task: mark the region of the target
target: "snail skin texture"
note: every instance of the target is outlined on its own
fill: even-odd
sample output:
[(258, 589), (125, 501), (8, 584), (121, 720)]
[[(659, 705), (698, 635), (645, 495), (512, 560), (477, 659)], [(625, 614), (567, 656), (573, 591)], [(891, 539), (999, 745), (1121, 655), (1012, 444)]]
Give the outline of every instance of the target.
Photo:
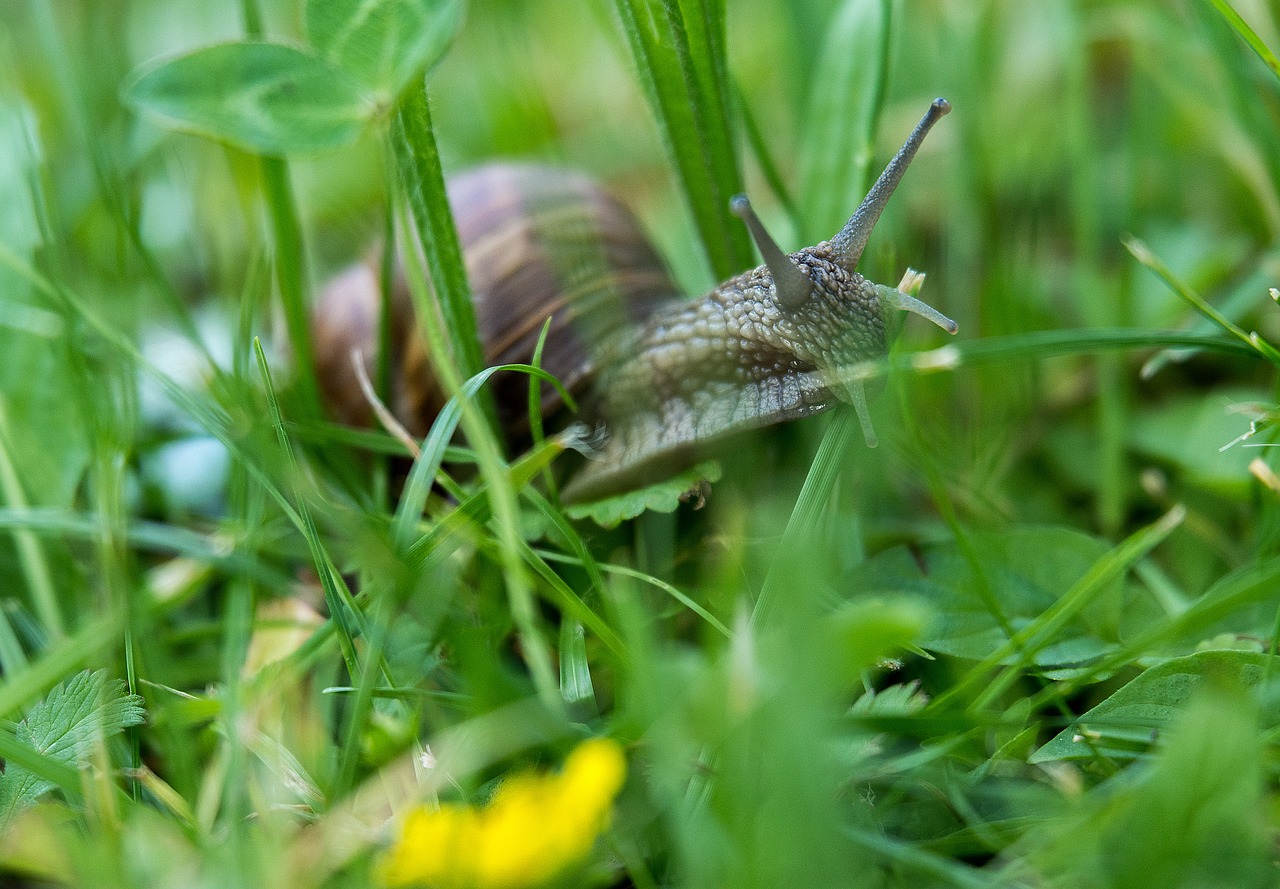
[[(766, 264), (728, 279), (699, 300), (684, 300), (632, 214), (583, 175), (535, 166), (494, 165), (451, 177), (448, 188), (474, 296), (478, 327), (489, 363), (529, 362), (543, 323), (553, 318), (542, 364), (583, 401), (585, 421), (600, 429), (602, 444), (563, 490), (566, 502), (592, 501), (663, 479), (692, 465), (712, 445), (739, 432), (814, 414), (847, 400), (858, 414), (868, 446), (876, 446), (863, 384), (846, 373), (853, 365), (886, 355), (886, 316), (897, 309), (920, 314), (954, 335), (957, 324), (908, 294), (867, 280), (854, 271), (874, 226), (928, 130), (951, 106), (937, 98), (846, 225), (831, 239), (788, 255), (778, 249), (742, 195), (731, 204), (750, 230)], [(336, 414), (348, 422), (369, 423), (371, 410), (357, 386), (350, 355), (374, 356), (380, 288), (371, 266), (358, 264), (327, 286), (314, 314), (321, 383)], [(413, 434), (423, 434), (444, 402), (413, 326), (407, 290), (400, 281), (392, 297), (392, 366), (400, 369), (392, 389), (392, 410)], [(520, 374), (496, 382), (500, 419), (514, 435), (527, 429), (528, 380)], [(544, 415), (558, 404), (554, 391), (544, 394)]]

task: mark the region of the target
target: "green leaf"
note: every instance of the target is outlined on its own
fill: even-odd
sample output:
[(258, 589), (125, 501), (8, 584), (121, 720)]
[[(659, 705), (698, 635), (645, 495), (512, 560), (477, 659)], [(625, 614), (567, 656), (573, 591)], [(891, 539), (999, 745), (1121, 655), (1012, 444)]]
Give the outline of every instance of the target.
[(845, 604), (830, 616), (845, 679), (855, 681), (862, 671), (867, 670), (886, 658), (900, 655), (926, 632), (931, 616), (929, 610), (916, 601), (902, 598), (891, 600), (869, 599)]
[(242, 42), (207, 47), (149, 69), (137, 76), (125, 90), (125, 100), (172, 126), (226, 142), (251, 152), (267, 155), (322, 151), (353, 143), (375, 108), (355, 82), (316, 55), (281, 44)]
[[(1267, 887), (1275, 884), (1270, 835), (1273, 823), (1266, 791), (1270, 766), (1253, 701), (1228, 676), (1248, 682), (1253, 666), (1222, 652), (1198, 655), (1201, 666), (1189, 670), (1191, 701), (1179, 698), (1163, 749), (1146, 768), (1132, 768), (1108, 781), (1105, 792), (1091, 792), (1077, 800), (1075, 816), (1044, 821), (1039, 829), (1024, 837), (1024, 848), (1037, 876), (1017, 884), (1044, 886), (1169, 887)], [(1216, 673), (1227, 682), (1206, 682)]]
[(383, 103), (390, 105), (405, 88), (431, 70), (442, 58), (455, 37), (462, 19), (463, 5), (459, 0), (309, 0), (306, 7), (306, 27), (309, 40), (322, 57), (360, 83)]
[[(1031, 763), (1090, 758), (1099, 755), (1115, 759), (1131, 759), (1145, 751), (1161, 731), (1171, 724), (1200, 690), (1226, 681), (1248, 689), (1259, 686), (1266, 672), (1268, 656), (1259, 653), (1233, 650), (1211, 650), (1173, 659), (1147, 670), (1061, 732), (1032, 755)], [(1276, 724), (1280, 712), (1273, 712), (1267, 724)]]
[(1238, 446), (1222, 448), (1249, 428), (1249, 415), (1239, 412), (1233, 413), (1233, 405), (1250, 405), (1265, 402), (1271, 393), (1261, 388), (1229, 387), (1217, 387), (1211, 399), (1196, 393), (1172, 397), (1157, 405), (1141, 410), (1129, 428), (1129, 443), (1135, 450), (1168, 463), (1194, 482), (1228, 494), (1243, 494), (1255, 483), (1247, 465), (1261, 453), (1255, 448)]
[(661, 483), (589, 503), (566, 505), (565, 511), (572, 519), (580, 519), (589, 517), (604, 528), (614, 528), (623, 521), (636, 517), (647, 510), (669, 513), (674, 511), (703, 481), (714, 483), (720, 479), (722, 471), (720, 465), (714, 461), (706, 461)]
[[(980, 660), (1007, 642), (1007, 629), (1016, 632), (1029, 626), (1050, 608), (1110, 550), (1105, 542), (1068, 528), (1027, 526), (998, 533), (970, 535), (968, 552), (956, 541), (934, 545), (917, 554), (902, 546), (883, 552), (859, 567), (846, 578), (845, 587), (862, 595), (886, 596), (912, 593), (929, 603), (936, 616), (929, 639), (920, 645), (935, 652)], [(1069, 664), (1092, 658), (1114, 646), (1124, 582), (1115, 578), (1097, 598), (1097, 602), (1063, 629), (1054, 642), (1037, 651), (1033, 661), (1042, 666)], [(1001, 626), (1001, 615), (994, 614), (980, 584), (984, 584), (1002, 612), (1008, 628)], [(1018, 661), (1015, 655), (1004, 660), (1007, 664)]]
[[(85, 670), (53, 688), (16, 728), (13, 739), (56, 765), (75, 768), (86, 762), (97, 740), (117, 734), (127, 727), (140, 724), (146, 716), (139, 695), (124, 694), (124, 680), (108, 679), (105, 669), (91, 672)], [(54, 780), (9, 758), (0, 781), (0, 832), (4, 831), (20, 813), (57, 785)]]

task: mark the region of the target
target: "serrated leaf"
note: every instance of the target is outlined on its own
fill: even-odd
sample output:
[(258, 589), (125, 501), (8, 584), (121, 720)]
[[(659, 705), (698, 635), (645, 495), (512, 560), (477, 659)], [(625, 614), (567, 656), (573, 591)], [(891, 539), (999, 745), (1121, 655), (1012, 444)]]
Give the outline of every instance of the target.
[[(1247, 689), (1257, 686), (1265, 675), (1268, 656), (1259, 653), (1231, 650), (1212, 650), (1172, 659), (1147, 670), (1077, 720), (1034, 753), (1029, 761), (1033, 763), (1090, 758), (1099, 755), (1115, 759), (1131, 759), (1145, 751), (1160, 732), (1174, 721), (1197, 692), (1210, 683), (1225, 681)], [(1274, 724), (1280, 714), (1274, 712), (1264, 718), (1265, 724)]]
[(663, 482), (589, 503), (567, 505), (564, 512), (574, 519), (590, 518), (602, 527), (611, 528), (648, 510), (667, 513), (672, 512), (703, 482), (714, 483), (720, 479), (722, 472), (720, 465), (714, 461), (706, 461)]
[(462, 19), (463, 4), (458, 0), (309, 0), (306, 9), (306, 27), (309, 40), (321, 57), (341, 69), (388, 105), (409, 85), (423, 76), (442, 58), (455, 37)]
[[(108, 679), (105, 669), (90, 673), (86, 670), (53, 688), (15, 729), (13, 738), (38, 754), (60, 765), (78, 767), (88, 758), (97, 739), (117, 734), (127, 727), (141, 723), (146, 715), (139, 695), (125, 694), (123, 680)], [(6, 829), (17, 815), (55, 787), (55, 783), (10, 759), (0, 780), (0, 832)]]
[(210, 46), (161, 64), (137, 76), (125, 92), (126, 101), (172, 126), (229, 143), (252, 152), (268, 155), (324, 151), (354, 142), (375, 107), (355, 81), (314, 54), (281, 44), (244, 42)]

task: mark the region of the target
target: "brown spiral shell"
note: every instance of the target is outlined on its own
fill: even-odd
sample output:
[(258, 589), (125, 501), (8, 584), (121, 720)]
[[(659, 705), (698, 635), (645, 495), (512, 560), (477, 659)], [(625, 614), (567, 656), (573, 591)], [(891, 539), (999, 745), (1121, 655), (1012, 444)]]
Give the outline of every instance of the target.
[[(584, 393), (601, 357), (601, 346), (676, 297), (676, 286), (634, 215), (590, 178), (577, 172), (538, 165), (499, 163), (464, 171), (449, 178), (447, 189), (463, 253), (487, 364), (529, 363), (544, 322), (553, 318), (541, 364), (576, 395)], [(313, 313), (313, 334), (321, 389), (337, 420), (356, 425), (371, 425), (372, 411), (359, 386), (350, 355), (358, 348), (370, 379), (376, 379), (376, 348), (380, 298), (376, 261), (355, 263), (335, 276), (321, 293)], [(445, 400), (414, 322), (410, 296), (402, 274), (397, 274), (392, 291), (392, 389), (389, 408), (413, 435), (424, 435)], [(504, 429), (527, 430), (528, 376), (498, 373), (491, 381)], [(543, 414), (553, 413), (560, 399), (552, 387), (543, 387)]]

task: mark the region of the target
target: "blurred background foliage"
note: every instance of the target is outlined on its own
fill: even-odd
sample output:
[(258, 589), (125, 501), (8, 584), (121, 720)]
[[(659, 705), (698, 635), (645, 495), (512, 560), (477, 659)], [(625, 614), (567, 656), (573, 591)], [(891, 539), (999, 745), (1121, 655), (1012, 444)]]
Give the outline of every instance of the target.
[[(650, 517), (616, 534), (582, 530), (595, 554), (686, 585), (732, 639), (648, 586), (611, 586), (609, 619), (628, 655), (611, 660), (594, 637), (574, 664), (590, 666), (594, 702), (576, 721), (643, 742), (645, 790), (630, 788), (610, 846), (617, 881), (703, 885), (851, 884), (882, 885), (1214, 885), (1231, 861), (1230, 885), (1266, 885), (1274, 824), (1275, 724), (1258, 652), (1273, 638), (1278, 519), (1268, 451), (1225, 446), (1275, 407), (1275, 368), (1237, 353), (1110, 349), (1096, 329), (1216, 331), (1124, 246), (1130, 235), (1243, 329), (1280, 342), (1280, 312), (1266, 291), (1280, 283), (1280, 83), (1209, 2), (1117, 0), (731, 0), (726, 45), (746, 187), (784, 249), (831, 235), (935, 95), (955, 107), (929, 138), (876, 231), (860, 271), (892, 284), (908, 264), (929, 274), (923, 297), (959, 322), (963, 342), (1010, 337), (1009, 357), (939, 374), (897, 374), (874, 406), (883, 446), (851, 455), (819, 538), (779, 561), (775, 546), (825, 424), (797, 423), (732, 456), (704, 514)], [(479, 534), (462, 556), (415, 579), (402, 624), (385, 613), (387, 672), (409, 685), (430, 674), (430, 695), (410, 712), (384, 700), (358, 719), (322, 687), (355, 684), (334, 650), (306, 649), (298, 672), (264, 679), (241, 664), (284, 642), (264, 630), (309, 632), (320, 608), (305, 541), (251, 491), (239, 461), (59, 294), (73, 293), (180, 386), (202, 393), (284, 490), (295, 480), (276, 451), (247, 335), (262, 335), (280, 384), (289, 354), (267, 274), (274, 250), (259, 159), (203, 138), (159, 129), (119, 100), (131, 72), (154, 59), (245, 35), (241, 6), (233, 2), (4, 2), (0, 55), (0, 483), (6, 507), (0, 557), (7, 622), (0, 640), (11, 721), (66, 669), (123, 661), (146, 693), (151, 723), (126, 734), (132, 758), (160, 776), (133, 797), (154, 802), (168, 786), (193, 810), (167, 824), (140, 810), (108, 821), (127, 836), (118, 859), (101, 859), (92, 830), (68, 853), (74, 872), (120, 883), (158, 848), (153, 886), (181, 880), (185, 857), (287, 884), (271, 838), (294, 835), (287, 811), (318, 822), (425, 734), (502, 713), (464, 781), (480, 797), (497, 764), (564, 736), (511, 707), (529, 694), (490, 541)], [(505, 156), (541, 160), (590, 171), (635, 210), (690, 295), (715, 284), (611, 4), (477, 0), (428, 87), (445, 171)], [(372, 250), (385, 233), (391, 164), (376, 125), (347, 149), (289, 159), (311, 287)], [(384, 516), (353, 494), (348, 452), (309, 439), (303, 450), (323, 539), (342, 568), (367, 579), (387, 552)], [(1142, 732), (1083, 765), (1067, 756), (1033, 768), (1031, 753), (1162, 656), (1192, 658), (1180, 690), (1143, 697)], [(830, 157), (841, 106), (880, 63), (877, 23), (888, 9), (892, 27), (882, 112), (865, 156)], [(756, 638), (742, 609), (771, 573), (788, 578), (785, 615)], [(1065, 600), (1069, 627), (1015, 655), (999, 646)], [(264, 33), (285, 43), (302, 39), (301, 3), (263, 2)], [(1268, 47), (1280, 47), (1280, 6), (1260, 0), (1232, 4)], [(232, 713), (261, 730), (249, 763), (237, 762), (220, 717)], [(1030, 331), (1080, 330), (1074, 355), (1042, 355)], [(750, 119), (787, 192), (773, 190), (744, 129)], [(847, 661), (818, 645), (833, 603), (850, 598), (834, 622)], [(906, 322), (902, 352), (941, 345), (939, 332)], [(1255, 649), (1248, 663), (1192, 654), (1204, 646)], [(1226, 674), (1232, 689), (1187, 704), (1188, 690)], [(1148, 751), (1152, 722), (1176, 725), (1160, 755)], [(317, 879), (360, 884), (362, 870), (325, 866)], [(899, 678), (874, 665), (919, 644)], [(236, 840), (250, 811), (275, 820)], [(54, 285), (51, 296), (20, 271), (28, 263)], [(1187, 781), (1211, 760), (1220, 784)], [(46, 652), (47, 673), (17, 681)], [(830, 717), (867, 688), (851, 716)], [(438, 590), (460, 598), (445, 615)], [(1176, 505), (1178, 521), (1149, 525)], [(205, 356), (231, 370), (212, 377)]]
[[(1188, 307), (1124, 251), (1122, 235), (1138, 236), (1189, 284), (1266, 335), (1280, 334), (1278, 313), (1258, 296), (1275, 276), (1277, 147), (1270, 134), (1275, 98), (1274, 79), (1207, 3), (1046, 3), (1026, 8), (998, 3), (911, 2), (893, 6), (893, 50), (875, 157), (886, 158), (934, 94), (947, 96), (957, 110), (930, 139), (874, 239), (864, 268), (874, 280), (895, 280), (906, 263), (929, 272), (926, 295), (959, 320), (966, 339), (1064, 327), (1175, 328), (1191, 324)], [(213, 325), (237, 316), (247, 270), (269, 250), (259, 215), (257, 166), (239, 152), (140, 123), (118, 101), (121, 80), (139, 63), (238, 35), (236, 4), (129, 3), (42, 7), (15, 3), (9, 34), (9, 163), (21, 164), (24, 117), (37, 123), (62, 263), (123, 327), (151, 335), (158, 288), (169, 287)], [(1008, 364), (913, 388), (914, 415), (949, 484), (977, 522), (1056, 518), (1066, 506), (1088, 525), (1113, 534), (1151, 501), (1135, 484), (1144, 463), (1177, 464), (1179, 483), (1246, 484), (1243, 451), (1215, 453), (1246, 426), (1218, 408), (1264, 395), (1248, 367), (1207, 356), (1139, 381), (1135, 357)], [(534, 158), (589, 170), (636, 209), (689, 293), (702, 293), (714, 282), (677, 191), (610, 7), (598, 2), (558, 12), (522, 3), (475, 3), (455, 46), (432, 78), (432, 100), (446, 170), (501, 157)], [(733, 77), (785, 183), (803, 210), (825, 186), (808, 186), (814, 170), (855, 165), (859, 158), (817, 158), (827, 123), (812, 110), (823, 103), (824, 44), (831, 28), (874, 25), (874, 4), (744, 3), (729, 7), (728, 53)], [(309, 246), (306, 258), (313, 283), (368, 251), (385, 229), (386, 168), (376, 133), (347, 150), (293, 160), (292, 170)], [(840, 194), (825, 218), (789, 224), (746, 150), (746, 182), (784, 246), (794, 247), (833, 232), (858, 197)], [(892, 485), (882, 489), (878, 465), (856, 481), (864, 503), (879, 504), (911, 484), (911, 465), (893, 465)], [(300, 13), (292, 4), (267, 5), (269, 34), (297, 39)], [(1195, 448), (1162, 447), (1164, 427), (1204, 432)], [(53, 502), (67, 503), (75, 472), (47, 479)], [(1271, 20), (1263, 4), (1241, 5), (1265, 41)], [(128, 242), (140, 238), (166, 279), (160, 284)], [(869, 456), (898, 463), (902, 449)], [(907, 324), (907, 340), (933, 337)], [(20, 188), (11, 207), (29, 202)]]

